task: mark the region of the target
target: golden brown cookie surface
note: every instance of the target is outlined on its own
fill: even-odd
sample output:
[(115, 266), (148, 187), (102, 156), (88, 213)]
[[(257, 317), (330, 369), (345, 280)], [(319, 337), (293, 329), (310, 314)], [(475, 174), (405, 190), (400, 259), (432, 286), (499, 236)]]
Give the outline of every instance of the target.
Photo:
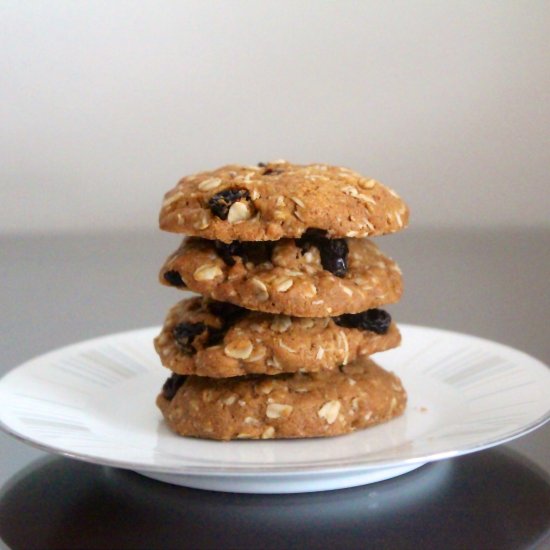
[(343, 239), (348, 249), (345, 272), (339, 276), (324, 268), (320, 251), (315, 245), (304, 249), (293, 239), (284, 239), (270, 244), (268, 252), (252, 259), (239, 256), (230, 256), (235, 265), (228, 265), (228, 258), (223, 259), (216, 247), (216, 242), (202, 239), (192, 238), (184, 240), (180, 248), (167, 259), (160, 272), (160, 281), (164, 284), (180, 287), (182, 282), (190, 289), (218, 301), (229, 302), (253, 310), (302, 317), (324, 317), (358, 312), (399, 301), (402, 291), (401, 273), (396, 263), (382, 254), (372, 242), (366, 239)]
[(157, 404), (171, 429), (181, 435), (219, 440), (324, 437), (344, 434), (383, 422), (402, 414), (406, 405), (406, 393), (398, 377), (375, 364), (372, 360), (363, 359), (338, 370), (307, 374), (300, 373), (275, 376), (259, 376), (216, 379), (196, 376), (182, 377), (175, 375), (168, 381), (157, 399)]
[(160, 335), (155, 340), (155, 347), (164, 366), (179, 374), (215, 377), (231, 377), (249, 374), (266, 374), (273, 375), (289, 372), (312, 372), (335, 369), (354, 361), (359, 357), (390, 349), (399, 345), (401, 337), (396, 325), (389, 322), (389, 316), (385, 317), (383, 325), (372, 322), (371, 330), (340, 325), (343, 321), (337, 318), (300, 318), (254, 312), (218, 302), (213, 302), (200, 298), (191, 298), (177, 303), (169, 312)]
[(165, 195), (159, 218), (162, 230), (229, 242), (237, 240), (250, 241), (300, 237), (309, 227), (327, 230), (329, 237), (363, 237), (395, 232), (407, 226), (409, 213), (407, 206), (395, 192), (373, 179), (364, 177), (349, 169), (321, 164), (297, 165), (282, 161), (259, 166), (228, 165), (215, 170), (185, 177)]

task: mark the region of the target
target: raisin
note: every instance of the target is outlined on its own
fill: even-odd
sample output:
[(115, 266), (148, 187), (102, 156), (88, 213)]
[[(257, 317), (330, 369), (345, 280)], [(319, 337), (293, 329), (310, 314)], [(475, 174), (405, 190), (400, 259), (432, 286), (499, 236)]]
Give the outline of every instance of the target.
[(173, 373), (165, 382), (162, 388), (162, 394), (164, 398), (170, 401), (174, 397), (178, 390), (184, 383), (187, 377), (184, 375)]
[(349, 250), (345, 239), (326, 239), (323, 245), (320, 249), (321, 261), (322, 265), (325, 270), (329, 271), (338, 277), (344, 277), (348, 269), (348, 256)]
[(208, 335), (205, 345), (207, 346), (213, 346), (221, 343), (226, 333), (233, 324), (246, 313), (245, 309), (230, 303), (212, 301), (207, 306), (209, 311), (220, 319), (222, 327), (218, 328), (207, 326)]
[(184, 287), (186, 286), (179, 272), (174, 270), (169, 270), (171, 271), (166, 271), (163, 275), (164, 278), (166, 282), (167, 282), (171, 285), (177, 287)]
[(348, 269), (348, 255), (349, 251), (347, 243), (345, 239), (328, 239), (326, 236), (327, 232), (323, 230), (315, 228), (308, 228), (304, 233), (296, 242), (303, 252), (307, 251), (312, 246), (318, 248), (321, 258), (321, 262), (324, 269), (339, 277), (344, 277)]
[(218, 254), (228, 266), (235, 266), (235, 261), (233, 256), (237, 256), (242, 257), (244, 262), (250, 261), (257, 265), (271, 260), (274, 243), (270, 241), (246, 242), (234, 241), (230, 243), (224, 243), (220, 241), (215, 241), (215, 247)]
[(204, 332), (206, 328), (205, 324), (201, 322), (197, 323), (189, 323), (183, 322), (176, 325), (172, 330), (172, 334), (179, 348), (185, 353), (191, 355), (195, 354), (196, 350), (192, 345), (194, 338)]
[(225, 264), (231, 267), (235, 265), (236, 262), (233, 257), (234, 255), (240, 256), (239, 251), (240, 246), (240, 241), (234, 241), (230, 243), (225, 243), (216, 239), (215, 244), (216, 251), (220, 257), (221, 257)]
[(173, 338), (182, 352), (189, 355), (194, 355), (197, 351), (193, 345), (194, 339), (206, 331), (206, 339), (203, 344), (207, 347), (219, 344), (223, 339), (230, 326), (246, 313), (245, 309), (232, 304), (213, 301), (207, 305), (209, 312), (219, 317), (221, 324), (219, 328), (210, 326), (201, 322), (195, 323), (191, 323), (181, 322), (172, 329)]
[(333, 318), (335, 323), (341, 326), (349, 328), (357, 328), (370, 331), (379, 334), (386, 334), (391, 323), (391, 317), (389, 313), (384, 310), (373, 308), (357, 314), (345, 314)]
[(230, 188), (215, 194), (209, 199), (208, 204), (212, 213), (223, 220), (227, 220), (229, 209), (232, 204), (244, 198), (250, 200), (249, 192), (245, 189)]

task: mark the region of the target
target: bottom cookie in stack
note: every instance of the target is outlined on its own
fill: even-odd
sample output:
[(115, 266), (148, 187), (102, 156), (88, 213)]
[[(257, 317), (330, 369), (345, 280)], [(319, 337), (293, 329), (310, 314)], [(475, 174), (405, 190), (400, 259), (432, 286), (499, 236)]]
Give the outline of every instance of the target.
[(228, 378), (214, 378), (173, 374), (166, 382), (156, 402), (170, 428), (181, 435), (220, 440), (322, 437), (340, 435), (387, 421), (403, 413), (406, 405), (407, 396), (399, 378), (383, 369), (370, 359), (363, 358), (338, 369), (313, 373), (296, 373), (271, 376), (253, 375)]

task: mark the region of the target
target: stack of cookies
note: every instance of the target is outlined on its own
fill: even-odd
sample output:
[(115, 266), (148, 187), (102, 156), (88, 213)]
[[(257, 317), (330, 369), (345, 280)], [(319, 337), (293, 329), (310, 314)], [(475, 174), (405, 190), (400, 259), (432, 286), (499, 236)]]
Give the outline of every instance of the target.
[(189, 235), (163, 265), (159, 276), (162, 284), (196, 292), (202, 296), (183, 299), (171, 309), (154, 344), (164, 366), (172, 371), (156, 401), (169, 427), (180, 435), (223, 440), (337, 436), (386, 421), (404, 412), (407, 396), (399, 379), (376, 364), (369, 355), (398, 346), (401, 334), (388, 313), (378, 307), (398, 301), (402, 292), (402, 277), (398, 266), (365, 237), (395, 232), (407, 226), (408, 208), (394, 192), (378, 182), (347, 169), (320, 164), (302, 166), (278, 161), (256, 166), (231, 165), (183, 178), (165, 197), (160, 214), (160, 229)]

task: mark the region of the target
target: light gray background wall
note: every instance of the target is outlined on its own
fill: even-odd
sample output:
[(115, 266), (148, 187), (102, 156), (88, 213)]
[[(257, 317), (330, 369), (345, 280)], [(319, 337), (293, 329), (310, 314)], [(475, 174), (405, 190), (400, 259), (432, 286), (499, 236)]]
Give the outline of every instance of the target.
[(0, 228), (1, 232), (155, 228), (161, 196), (181, 175), (231, 162), (251, 163), (282, 157), (297, 162), (319, 161), (347, 165), (377, 178), (398, 190), (411, 204), (415, 225), (549, 225), (550, 123), (550, 4), (546, 1), (290, 1), (3, 1), (0, 5), (0, 45), (1, 173)]

